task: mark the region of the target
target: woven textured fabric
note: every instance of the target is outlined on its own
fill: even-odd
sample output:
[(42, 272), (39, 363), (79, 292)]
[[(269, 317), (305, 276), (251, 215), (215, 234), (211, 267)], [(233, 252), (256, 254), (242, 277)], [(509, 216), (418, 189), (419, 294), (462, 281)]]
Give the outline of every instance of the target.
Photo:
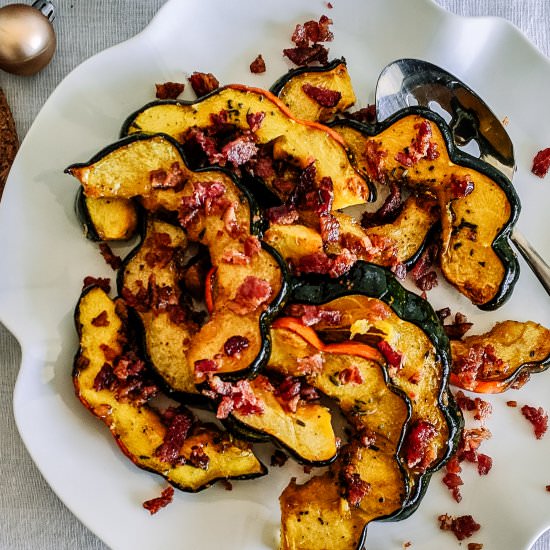
[[(0, 324), (0, 442), (0, 484), (0, 550), (106, 550), (106, 546), (85, 528), (64, 506), (48, 487), (31, 460), (17, 432), (13, 417), (11, 398), (22, 354), (15, 339)], [(24, 79), (0, 73), (0, 85), (4, 90), (11, 105), (21, 141), (48, 96), (65, 75), (91, 55), (131, 37), (144, 28), (166, 0), (54, 0), (58, 13), (55, 23), (58, 39), (58, 48), (54, 61), (43, 71), (34, 77)], [(544, 54), (550, 54), (550, 32), (547, 23), (550, 19), (550, 0), (437, 0), (442, 7), (460, 15), (496, 15), (509, 20), (519, 27)], [(550, 532), (538, 541), (532, 550), (550, 550)], [(0, 0), (0, 7), (9, 3), (4, 0)]]

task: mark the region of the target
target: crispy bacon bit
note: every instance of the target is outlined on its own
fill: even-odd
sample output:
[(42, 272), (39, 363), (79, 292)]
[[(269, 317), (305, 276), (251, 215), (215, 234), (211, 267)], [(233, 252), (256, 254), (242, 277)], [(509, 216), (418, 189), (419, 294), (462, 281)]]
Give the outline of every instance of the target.
[(404, 542), (402, 546), (404, 550), (405, 549), (412, 547), (412, 543), (411, 541), (407, 541), (405, 542)]
[(405, 438), (404, 445), (404, 449), (405, 459), (409, 468), (415, 468), (416, 471), (422, 471), (426, 470), (433, 460), (435, 458), (431, 444), (437, 433), (435, 426), (426, 420), (416, 420), (410, 427)]
[(174, 82), (166, 82), (161, 84), (156, 83), (156, 98), (161, 99), (175, 99), (184, 91), (185, 85), (184, 83)]
[(226, 491), (232, 491), (233, 487), (231, 482), (227, 479), (224, 478), (219, 481), (219, 483), (223, 486)]
[(463, 198), (467, 196), (473, 192), (474, 188), (474, 183), (471, 179), (470, 175), (466, 174), (462, 176), (459, 176), (455, 174), (451, 174), (450, 183), (451, 198), (456, 199)]
[[(264, 412), (264, 404), (254, 393), (248, 380), (240, 380), (235, 383), (225, 382), (216, 376), (209, 376), (208, 379), (209, 390), (203, 390), (204, 394), (214, 399), (221, 398), (217, 410), (216, 417), (219, 419), (225, 419), (234, 411), (242, 415), (261, 414)], [(261, 375), (256, 378), (260, 379)]]
[(368, 448), (376, 444), (377, 438), (377, 433), (363, 426), (358, 432), (356, 437), (359, 442), (363, 447)]
[(491, 457), (482, 453), (477, 453), (477, 467), (479, 475), (487, 475), (491, 469), (493, 462)]
[[(248, 265), (253, 257), (261, 251), (261, 244), (257, 236), (253, 235), (249, 235), (245, 240), (243, 244), (244, 252), (241, 252), (231, 249), (226, 250), (222, 256), (222, 261), (226, 263), (241, 265)], [(231, 222), (227, 221), (231, 228), (232, 227)], [(233, 223), (236, 223), (236, 217), (235, 217)]]
[(196, 374), (205, 374), (215, 372), (219, 370), (220, 366), (215, 360), (209, 359), (203, 359), (195, 361), (194, 366), (194, 370)]
[(550, 485), (546, 485), (546, 487), (545, 487), (547, 492), (550, 492)]
[(272, 207), (266, 210), (266, 215), (271, 225), (272, 224), (289, 225), (293, 223), (298, 220), (299, 216), (298, 212), (295, 208), (284, 205)]
[(110, 278), (98, 278), (91, 276), (86, 276), (83, 281), (83, 288), (91, 286), (98, 286), (107, 293), (109, 293), (111, 289), (110, 284)]
[(330, 243), (337, 242), (339, 237), (340, 231), (340, 224), (334, 215), (329, 213), (319, 216), (320, 232), (322, 239), (324, 243)]
[(335, 325), (339, 324), (342, 318), (342, 312), (338, 310), (326, 309), (314, 305), (298, 304), (291, 304), (286, 311), (291, 316), (300, 318), (303, 324), (307, 326), (312, 326), (322, 322), (331, 325)]
[(346, 384), (350, 383), (355, 384), (363, 384), (364, 380), (358, 367), (354, 366), (341, 370), (338, 374), (338, 379), (341, 384)]
[(438, 284), (436, 272), (429, 269), (434, 265), (440, 249), (437, 244), (433, 243), (425, 248), (420, 257), (415, 263), (410, 272), (412, 278), (416, 285), (420, 290), (427, 291), (433, 288)]
[(253, 257), (261, 251), (261, 243), (257, 236), (253, 235), (249, 235), (245, 240), (244, 245), (244, 251), (245, 255), (249, 258)]
[(328, 62), (328, 52), (327, 48), (320, 44), (314, 44), (313, 46), (307, 47), (299, 47), (284, 49), (283, 51), (283, 55), (289, 58), (295, 65), (302, 66), (306, 66), (317, 62), (321, 65), (326, 65)]
[(153, 234), (151, 238), (151, 246), (149, 246), (144, 258), (147, 264), (151, 268), (163, 268), (169, 265), (173, 258), (174, 258), (175, 248), (170, 245), (172, 244), (170, 234), (159, 232)]
[(534, 158), (531, 172), (541, 178), (544, 178), (548, 172), (550, 168), (550, 148), (545, 148), (537, 153)]
[(395, 220), (402, 208), (402, 196), (400, 186), (390, 180), (388, 183), (389, 189), (389, 193), (382, 205), (376, 212), (364, 212), (361, 221), (361, 225), (366, 228), (391, 222)]
[(180, 452), (184, 442), (187, 438), (193, 422), (193, 415), (188, 409), (181, 407), (171, 407), (166, 410), (162, 416), (162, 420), (166, 427), (166, 431), (161, 445), (157, 447), (154, 453), (155, 457), (162, 461), (173, 465), (185, 463), (185, 459), (181, 456)]
[(456, 502), (460, 502), (462, 500), (462, 496), (459, 487), (463, 485), (463, 480), (458, 474), (447, 472), (443, 478), (442, 477), (442, 482), (447, 486)]
[(320, 87), (314, 86), (308, 83), (301, 86), (304, 93), (322, 107), (328, 108), (332, 108), (337, 105), (341, 98), (341, 92)]
[(99, 244), (100, 252), (106, 262), (112, 269), (116, 270), (120, 268), (122, 264), (122, 259), (118, 256), (114, 254), (112, 250), (108, 244), (103, 242)]
[(384, 182), (386, 178), (384, 172), (385, 162), (388, 152), (382, 148), (381, 142), (373, 140), (367, 140), (363, 154), (363, 156), (366, 161), (367, 175), (376, 182)]
[(352, 507), (359, 507), (361, 501), (371, 492), (371, 486), (368, 482), (364, 481), (351, 465), (347, 465), (342, 468), (339, 478), (343, 488), (344, 497)]
[(181, 225), (186, 229), (192, 223), (198, 214), (199, 210), (204, 209), (208, 213), (216, 206), (221, 206), (226, 189), (224, 185), (220, 182), (195, 182), (193, 185), (193, 194), (182, 197), (178, 214), (178, 219)]
[(327, 42), (333, 40), (333, 35), (329, 28), (333, 21), (325, 15), (322, 15), (318, 22), (311, 20), (304, 23), (303, 25), (297, 23), (291, 39), (298, 47), (305, 47), (310, 45), (310, 43)]
[(265, 112), (261, 111), (256, 113), (246, 113), (246, 119), (248, 124), (251, 132), (256, 132), (260, 128), (263, 121), (265, 117)]
[(297, 367), (296, 372), (300, 375), (317, 375), (322, 371), (324, 362), (321, 352), (313, 355), (297, 358)]
[(528, 405), (524, 405), (521, 409), (523, 416), (532, 424), (534, 429), (534, 433), (537, 439), (541, 439), (547, 431), (548, 425), (548, 415), (545, 410), (541, 407), (536, 408)]
[(439, 157), (439, 152), (437, 151), (436, 144), (431, 142), (432, 132), (430, 121), (424, 120), (422, 122), (415, 125), (414, 128), (417, 129), (417, 134), (411, 141), (410, 146), (399, 152), (395, 155), (395, 159), (401, 164), (406, 167), (411, 167), (422, 159), (434, 160)]
[(104, 389), (109, 389), (115, 380), (115, 378), (112, 366), (105, 362), (94, 379), (93, 387), (95, 391), (100, 391)]
[(288, 457), (285, 453), (280, 450), (276, 449), (278, 450), (275, 450), (271, 457), (270, 464), (273, 467), (278, 466), (276, 467), (281, 467), (285, 465), (288, 459)]
[(484, 421), (492, 412), (492, 405), (488, 402), (478, 397), (473, 399), (465, 395), (462, 391), (458, 391), (455, 397), (458, 406), (463, 410), (474, 412), (474, 420)]
[(101, 345), (100, 343), (100, 348), (102, 351), (106, 360), (110, 362), (113, 362), (118, 356), (119, 355), (117, 351), (106, 344), (102, 343)]
[(376, 345), (388, 363), (390, 367), (398, 371), (402, 368), (403, 364), (403, 355), (399, 350), (394, 350), (390, 344), (387, 341), (383, 340)]
[(475, 383), (478, 378), (484, 379), (502, 373), (506, 367), (504, 361), (496, 356), (494, 347), (490, 344), (483, 345), (481, 344), (473, 344), (469, 350), (467, 355), (456, 358), (453, 362), (453, 371), (457, 376), (462, 387), (471, 390), (475, 389)]
[(270, 283), (263, 279), (248, 275), (238, 288), (235, 297), (228, 305), (229, 309), (240, 315), (245, 315), (256, 310), (270, 298), (272, 294), (272, 289)]
[(530, 379), (530, 375), (529, 371), (521, 371), (510, 386), (511, 389), (519, 389), (525, 385)]
[(205, 452), (202, 444), (198, 445), (195, 445), (192, 447), (190, 455), (186, 462), (195, 468), (199, 468), (204, 470), (208, 470), (209, 465), (210, 461), (210, 457)]
[(468, 543), (467, 550), (483, 550), (483, 544), (475, 543)]
[(185, 175), (178, 162), (174, 162), (171, 166), (168, 172), (162, 169), (154, 170), (149, 173), (149, 179), (153, 189), (169, 189), (180, 190), (183, 186), (186, 180)]
[(243, 351), (249, 347), (249, 339), (243, 336), (236, 335), (227, 339), (224, 345), (224, 351), (227, 356), (239, 358), (242, 351)]
[(150, 512), (151, 515), (155, 514), (161, 509), (165, 507), (172, 502), (174, 493), (174, 488), (170, 486), (163, 490), (160, 496), (143, 502), (143, 507)]
[(104, 327), (109, 326), (109, 322), (108, 315), (106, 309), (99, 314), (99, 315), (92, 319), (91, 323), (93, 326), (100, 327)]
[(362, 108), (354, 112), (348, 113), (344, 113), (344, 116), (347, 118), (358, 121), (363, 123), (372, 124), (376, 122), (376, 104), (370, 104), (366, 107)]
[(452, 531), (458, 540), (461, 541), (472, 536), (476, 532), (482, 527), (477, 523), (475, 521), (471, 515), (460, 516), (456, 518), (446, 514), (443, 515), (439, 516), (440, 529), (444, 531)]
[(510, 400), (506, 402), (507, 407), (516, 408), (518, 403), (514, 400)]
[(221, 153), (225, 159), (235, 167), (241, 166), (251, 160), (258, 153), (258, 148), (251, 135), (243, 134), (228, 143), (222, 148)]
[(217, 79), (210, 73), (194, 72), (188, 79), (194, 91), (198, 98), (199, 98), (219, 88), (219, 83)]
[(250, 65), (250, 69), (251, 73), (256, 74), (264, 73), (266, 71), (266, 67), (265, 62), (261, 54), (257, 54), (259, 55), (252, 61)]
[[(467, 318), (463, 313), (457, 312), (454, 317), (454, 322), (448, 324), (444, 324), (443, 327), (447, 335), (451, 339), (460, 340), (471, 328), (473, 325), (473, 323), (468, 322)], [(441, 316), (441, 311), (437, 312), (440, 319), (443, 322), (446, 317), (450, 316), (450, 309), (446, 307), (445, 312), (445, 317)]]
[(326, 254), (322, 252), (302, 256), (293, 266), (295, 271), (298, 275), (305, 274), (326, 274), (333, 278), (339, 277), (348, 271), (357, 260), (357, 256), (348, 250), (344, 249), (341, 253), (330, 257)]
[(285, 409), (291, 412), (296, 412), (300, 400), (307, 401), (312, 401), (318, 399), (319, 395), (313, 387), (305, 382), (293, 376), (286, 376), (277, 386), (274, 393)]

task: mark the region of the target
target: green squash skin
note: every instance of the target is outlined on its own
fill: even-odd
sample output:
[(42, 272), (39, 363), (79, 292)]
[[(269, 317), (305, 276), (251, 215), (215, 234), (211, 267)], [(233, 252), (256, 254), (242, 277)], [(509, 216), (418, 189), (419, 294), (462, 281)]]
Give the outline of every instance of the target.
[[(441, 468), (456, 450), (463, 427), (463, 419), (462, 414), (448, 388), (448, 380), (450, 369), (450, 350), (448, 338), (437, 316), (429, 303), (416, 294), (408, 291), (396, 280), (391, 272), (381, 267), (359, 260), (346, 275), (331, 280), (321, 276), (310, 276), (293, 279), (291, 301), (313, 305), (320, 305), (346, 295), (357, 294), (380, 299), (390, 306), (398, 317), (417, 326), (428, 336), (435, 348), (443, 369), (438, 404), (444, 414), (449, 430), (448, 451), (418, 479), (409, 498), (399, 511), (381, 520), (386, 521), (403, 520), (416, 510), (426, 490), (431, 474)], [(401, 448), (402, 438), (399, 447)]]
[(371, 125), (351, 120), (339, 120), (328, 125), (337, 130), (338, 126), (348, 126), (361, 132), (370, 137), (375, 136), (386, 129), (400, 119), (410, 115), (419, 115), (436, 124), (444, 137), (448, 150), (450, 158), (455, 164), (478, 171), (491, 179), (503, 190), (511, 207), (511, 212), (509, 220), (501, 229), (491, 245), (493, 249), (501, 261), (505, 271), (503, 279), (495, 296), (488, 303), (476, 305), (480, 309), (486, 311), (492, 311), (497, 309), (509, 299), (519, 276), (519, 263), (516, 255), (509, 243), (509, 237), (520, 213), (521, 207), (520, 200), (511, 181), (498, 170), (487, 163), (462, 151), (455, 146), (450, 128), (441, 116), (428, 109), (417, 106), (412, 106), (401, 110), (382, 122)]

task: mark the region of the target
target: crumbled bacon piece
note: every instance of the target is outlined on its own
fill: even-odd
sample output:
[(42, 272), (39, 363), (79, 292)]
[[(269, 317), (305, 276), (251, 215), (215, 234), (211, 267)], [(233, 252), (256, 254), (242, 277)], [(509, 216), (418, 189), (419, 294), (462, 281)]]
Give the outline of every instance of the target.
[(283, 51), (283, 55), (289, 58), (295, 65), (302, 66), (307, 66), (317, 61), (321, 65), (326, 65), (328, 62), (328, 50), (322, 44), (314, 44), (313, 46), (307, 47), (299, 47), (284, 49)]
[(434, 160), (440, 156), (437, 150), (436, 144), (431, 142), (432, 132), (430, 121), (424, 120), (413, 127), (417, 130), (416, 136), (411, 140), (411, 144), (406, 148), (395, 155), (395, 159), (401, 164), (406, 167), (411, 167), (422, 159)]
[(298, 212), (295, 208), (284, 205), (272, 207), (266, 210), (266, 214), (268, 221), (272, 224), (289, 225), (293, 223), (298, 220), (299, 216)]
[(160, 496), (146, 501), (142, 504), (145, 509), (149, 511), (151, 515), (155, 514), (161, 509), (165, 507), (172, 502), (174, 493), (174, 488), (170, 486), (163, 490)]
[(305, 274), (326, 274), (333, 278), (339, 277), (348, 271), (357, 260), (356, 256), (345, 248), (341, 253), (330, 257), (326, 254), (322, 252), (302, 256), (293, 266), (295, 271), (298, 275)]
[(468, 173), (462, 176), (459, 176), (455, 174), (451, 174), (450, 181), (451, 198), (456, 199), (465, 197), (472, 193), (474, 189), (474, 183)]
[(366, 141), (364, 152), (362, 156), (366, 161), (367, 176), (373, 180), (379, 182), (385, 182), (385, 177), (384, 171), (385, 163), (385, 158), (387, 157), (388, 153), (382, 146), (381, 142), (370, 139)]
[(521, 409), (523, 416), (532, 424), (534, 429), (534, 433), (537, 439), (541, 439), (547, 431), (548, 425), (548, 415), (545, 410), (541, 407), (536, 408), (528, 405), (524, 405)]
[(173, 258), (174, 257), (175, 249), (172, 245), (171, 237), (168, 233), (156, 232), (151, 237), (149, 241), (150, 244), (144, 258), (147, 264), (151, 268), (163, 268), (169, 265)]
[(462, 496), (459, 487), (463, 485), (463, 481), (460, 475), (451, 472), (447, 472), (442, 479), (442, 482), (447, 486), (456, 502), (460, 502), (462, 500)]
[(372, 124), (376, 122), (376, 104), (370, 104), (365, 107), (353, 112), (349, 113), (343, 113), (347, 118), (358, 121), (363, 123)]
[(122, 264), (122, 259), (114, 253), (110, 247), (107, 243), (104, 242), (99, 244), (100, 252), (106, 262), (112, 269), (116, 270), (120, 268)]
[(376, 345), (388, 363), (390, 367), (398, 371), (402, 368), (403, 364), (403, 355), (400, 351), (393, 349), (391, 345), (387, 341), (383, 340)]
[(195, 182), (193, 185), (193, 194), (182, 197), (180, 207), (178, 213), (178, 219), (182, 226), (186, 228), (190, 225), (198, 214), (199, 210), (204, 209), (208, 214), (214, 206), (221, 205), (226, 189), (222, 182)]
[(472, 536), (476, 532), (482, 527), (477, 523), (475, 521), (471, 515), (460, 516), (456, 518), (446, 514), (439, 515), (440, 529), (446, 531), (452, 531), (458, 540), (461, 541)]
[[(463, 313), (457, 312), (454, 317), (454, 322), (443, 325), (446, 335), (451, 339), (459, 340), (470, 330), (474, 323), (468, 322), (467, 318)], [(437, 312), (439, 316), (443, 323), (444, 317), (443, 319), (439, 312)], [(447, 318), (450, 314), (450, 309), (446, 308), (448, 312)]]
[(429, 466), (435, 457), (433, 452), (432, 443), (437, 434), (436, 426), (425, 420), (416, 420), (410, 427), (406, 435), (404, 442), (404, 454), (406, 462), (409, 468), (413, 468), (418, 471), (425, 471)]
[(478, 397), (473, 399), (465, 395), (462, 391), (458, 391), (455, 397), (458, 406), (463, 410), (474, 412), (474, 419), (482, 421), (488, 417), (492, 412), (492, 405), (488, 402)]
[(361, 221), (361, 225), (366, 228), (391, 222), (395, 219), (401, 210), (402, 206), (402, 200), (401, 187), (391, 180), (388, 183), (389, 189), (389, 193), (380, 208), (374, 212), (364, 212)]
[(319, 217), (320, 231), (321, 237), (324, 243), (332, 243), (337, 242), (339, 237), (340, 231), (340, 224), (334, 215), (330, 214), (324, 214)]
[(338, 374), (338, 379), (341, 384), (349, 384), (347, 383), (356, 384), (363, 384), (364, 380), (358, 367), (352, 366), (353, 367), (348, 367), (342, 370)]
[(109, 324), (108, 314), (106, 310), (104, 310), (98, 315), (94, 318), (92, 319), (91, 323), (93, 326), (100, 327), (104, 327), (109, 326), (110, 322)]
[(341, 99), (341, 92), (311, 85), (312, 84), (307, 83), (301, 86), (304, 93), (322, 107), (331, 108), (335, 107)]
[(430, 270), (436, 261), (439, 252), (439, 248), (435, 242), (426, 247), (419, 258), (415, 263), (410, 272), (411, 276), (417, 287), (421, 290), (426, 291), (430, 290), (437, 285), (437, 276), (435, 272)]
[(307, 21), (302, 25), (297, 23), (291, 39), (297, 46), (302, 47), (310, 45), (310, 43), (327, 42), (333, 40), (333, 35), (329, 28), (333, 21), (325, 15), (322, 15), (318, 22), (311, 20)]
[(546, 487), (545, 487), (547, 492), (550, 492), (550, 485), (546, 485)]
[(209, 468), (210, 458), (205, 452), (202, 444), (200, 445), (194, 445), (191, 450), (189, 457), (186, 461), (191, 466), (205, 470)]
[(468, 543), (467, 550), (483, 550), (483, 544), (475, 543)]
[(106, 360), (110, 362), (113, 362), (119, 355), (118, 351), (103, 343), (99, 345), (102, 351)]
[(252, 61), (250, 65), (250, 69), (251, 73), (256, 74), (264, 73), (266, 70), (266, 65), (264, 60), (261, 54), (257, 54), (259, 55)]
[(274, 393), (276, 397), (278, 397), (285, 409), (291, 412), (296, 412), (300, 400), (311, 401), (318, 399), (319, 395), (313, 387), (305, 382), (293, 376), (286, 376), (277, 386)]
[(236, 335), (227, 339), (224, 345), (224, 351), (227, 356), (239, 358), (242, 351), (248, 348), (250, 344), (249, 339), (243, 336)]
[(467, 355), (458, 357), (453, 362), (453, 371), (457, 376), (462, 387), (471, 390), (475, 389), (476, 381), (479, 378), (484, 379), (502, 373), (506, 367), (504, 361), (496, 356), (494, 347), (490, 344), (483, 345), (481, 344), (473, 344), (469, 350)]
[(482, 453), (477, 453), (477, 467), (479, 475), (487, 475), (491, 469), (493, 462), (491, 457)]
[(288, 315), (299, 318), (305, 326), (312, 326), (322, 322), (331, 325), (335, 325), (339, 324), (342, 318), (342, 312), (338, 310), (326, 309), (314, 305), (300, 304), (292, 304), (286, 308)]
[(230, 163), (235, 167), (241, 166), (251, 160), (257, 154), (258, 148), (251, 136), (247, 134), (243, 134), (228, 143), (222, 148), (221, 153), (225, 160)]
[(297, 367), (296, 372), (300, 375), (317, 375), (322, 371), (324, 362), (323, 357), (320, 352), (316, 354), (297, 358)]
[(272, 289), (269, 282), (259, 277), (248, 275), (238, 288), (235, 297), (228, 305), (229, 309), (240, 315), (245, 315), (256, 310), (270, 298), (272, 294)]
[(154, 170), (149, 173), (149, 180), (153, 189), (167, 189), (180, 190), (185, 183), (186, 179), (184, 171), (181, 168), (179, 162), (174, 162), (168, 171), (162, 169)]
[(115, 378), (112, 366), (105, 362), (102, 368), (98, 372), (94, 380), (93, 387), (95, 391), (100, 391), (104, 389), (109, 389), (114, 382)]
[(103, 290), (107, 293), (109, 293), (111, 288), (110, 287), (110, 278), (98, 278), (91, 276), (86, 276), (83, 281), (83, 288), (91, 286), (97, 286)]
[(340, 481), (343, 487), (344, 497), (352, 507), (358, 507), (363, 499), (371, 492), (371, 485), (360, 477), (360, 474), (356, 472), (352, 466), (346, 464), (340, 472)]
[(250, 112), (246, 114), (246, 119), (249, 126), (251, 132), (256, 132), (260, 128), (263, 121), (265, 117), (265, 112), (262, 111), (254, 113), (250, 113)]
[(536, 175), (541, 178), (544, 178), (547, 174), (550, 168), (550, 148), (546, 148), (539, 151), (535, 156), (533, 160), (532, 173)]
[(518, 403), (514, 400), (510, 400), (506, 402), (507, 407), (516, 408)]
[(161, 445), (155, 449), (154, 455), (161, 461), (174, 465), (181, 463), (185, 463), (185, 459), (182, 459), (180, 452), (184, 442), (187, 438), (193, 422), (193, 416), (191, 412), (183, 407), (170, 407), (163, 415), (162, 419), (166, 426), (166, 431)]
[(220, 366), (215, 360), (211, 359), (203, 359), (195, 361), (194, 366), (194, 370), (196, 374), (205, 374), (215, 372), (219, 370)]
[(219, 83), (215, 76), (210, 73), (194, 72), (188, 79), (194, 91), (198, 98), (199, 98), (219, 88)]
[[(209, 390), (203, 390), (203, 393), (209, 397), (216, 399), (221, 398), (217, 408), (216, 417), (219, 419), (225, 419), (234, 411), (244, 415), (257, 414), (262, 414), (264, 410), (264, 404), (254, 393), (248, 380), (240, 380), (235, 383), (225, 382), (218, 377), (214, 376), (209, 376), (208, 380)], [(261, 378), (258, 375), (257, 379)]]
[(160, 84), (156, 83), (156, 98), (165, 100), (166, 99), (175, 99), (184, 91), (185, 85), (184, 83), (174, 82), (167, 82)]

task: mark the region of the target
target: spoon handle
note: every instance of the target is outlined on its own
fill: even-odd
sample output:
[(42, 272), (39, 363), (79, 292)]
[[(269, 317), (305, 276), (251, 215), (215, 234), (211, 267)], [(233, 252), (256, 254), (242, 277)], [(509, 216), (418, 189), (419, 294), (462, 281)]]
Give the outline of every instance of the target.
[(550, 266), (545, 261), (518, 230), (514, 229), (511, 234), (510, 238), (524, 258), (533, 272), (537, 277), (548, 294), (550, 295)]

